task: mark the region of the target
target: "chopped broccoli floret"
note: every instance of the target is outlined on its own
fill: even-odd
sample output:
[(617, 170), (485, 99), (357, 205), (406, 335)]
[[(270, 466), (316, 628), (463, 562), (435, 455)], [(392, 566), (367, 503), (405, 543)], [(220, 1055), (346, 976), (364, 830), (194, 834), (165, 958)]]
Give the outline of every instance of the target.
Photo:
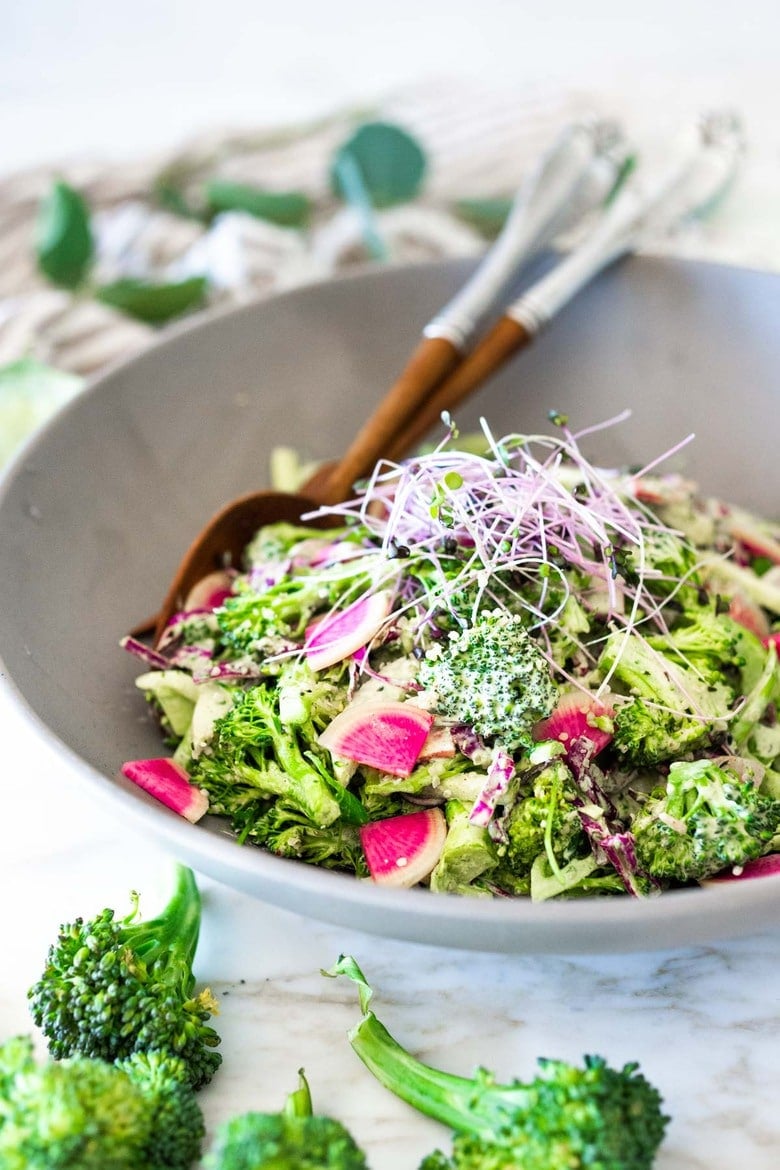
[(772, 838), (780, 826), (780, 801), (759, 793), (755, 785), (707, 758), (690, 762), (676, 762), (671, 765), (666, 788), (652, 793), (632, 823), (639, 864), (652, 876), (663, 881), (701, 880), (728, 867), (739, 866), (768, 852)]
[(277, 855), (295, 859), (327, 868), (342, 869), (362, 877), (368, 877), (368, 872), (357, 826), (340, 819), (327, 826), (318, 826), (297, 809), (279, 799), (260, 817), (252, 821), (247, 836)]
[(459, 634), (452, 634), (447, 644), (436, 646), (421, 665), (418, 681), (432, 692), (436, 709), (446, 717), (468, 725), (484, 738), (498, 741), (510, 751), (530, 744), (533, 725), (548, 715), (554, 707), (558, 691), (547, 662), (538, 646), (527, 632), (520, 616), (496, 611), (482, 615), (475, 624)]
[(191, 781), (207, 790), (213, 811), (231, 816), (238, 831), (243, 831), (264, 813), (268, 798), (281, 797), (321, 828), (331, 824), (340, 816), (339, 787), (334, 779), (326, 780), (326, 766), (314, 743), (301, 742), (298, 728), (284, 726), (279, 716), (278, 699), (273, 688), (262, 684), (244, 692), (232, 708), (216, 722), (213, 739), (208, 750), (199, 756), (190, 769)]
[(247, 546), (245, 552), (245, 558), (248, 568), (273, 562), (285, 562), (294, 551), (302, 542), (312, 540), (322, 540), (324, 536), (334, 539), (342, 538), (346, 535), (345, 531), (324, 533), (321, 529), (308, 528), (296, 523), (281, 521), (260, 528)]
[(449, 1126), (456, 1133), (452, 1159), (437, 1153), (422, 1164), (428, 1170), (546, 1170), (556, 1167), (597, 1167), (601, 1170), (650, 1170), (668, 1120), (662, 1112), (660, 1095), (632, 1063), (612, 1070), (601, 1057), (586, 1057), (582, 1068), (554, 1060), (541, 1060), (539, 1074), (529, 1083), (497, 1084), (490, 1073), (481, 1068), (472, 1079), (442, 1072), (419, 1062), (393, 1039), (369, 1008), (372, 992), (354, 959), (342, 956), (328, 975), (346, 975), (358, 984), (363, 1018), (348, 1036), (353, 1048), (379, 1082), (421, 1112)]
[(684, 667), (637, 634), (613, 633), (606, 641), (599, 663), (601, 674), (626, 687), (633, 697), (617, 707), (614, 719), (614, 747), (634, 765), (643, 766), (674, 759), (700, 748), (726, 727), (724, 721), (735, 698), (734, 689), (724, 681), (715, 682), (704, 678), (693, 668)]
[(534, 862), (540, 854), (545, 854), (552, 866), (562, 867), (575, 858), (590, 852), (586, 835), (583, 829), (576, 805), (578, 794), (570, 771), (562, 760), (554, 760), (532, 775), (529, 788), (522, 786), (523, 772), (520, 773), (521, 786), (517, 797), (502, 823), (506, 834), (502, 868), (507, 868), (514, 877), (524, 878), (529, 875)]
[(668, 636), (652, 636), (647, 639), (649, 644), (674, 662), (686, 667), (693, 667), (701, 679), (709, 684), (717, 684), (725, 678), (733, 677), (737, 681), (741, 692), (746, 693), (752, 689), (763, 672), (766, 659), (766, 650), (756, 635), (725, 614), (719, 614), (713, 606), (687, 610)]
[(186, 1065), (177, 1058), (138, 1054), (116, 1066), (94, 1058), (78, 1057), (36, 1065), (30, 1039), (17, 1037), (0, 1048), (0, 1164), (4, 1170), (188, 1170), (199, 1156), (204, 1132), (203, 1118), (192, 1089), (188, 1086)]
[(661, 527), (645, 527), (641, 546), (632, 544), (616, 550), (616, 561), (620, 574), (631, 584), (641, 575), (643, 586), (651, 595), (663, 599), (673, 593), (678, 601), (685, 601), (696, 596), (699, 585), (697, 572), (698, 556), (693, 546), (672, 529)]
[(50, 1052), (56, 1059), (77, 1055), (115, 1061), (135, 1053), (160, 1052), (183, 1058), (190, 1081), (195, 1089), (207, 1083), (221, 1063), (221, 1055), (214, 1050), (220, 1038), (208, 1022), (218, 1005), (208, 988), (196, 995), (192, 966), (200, 931), (201, 901), (193, 872), (182, 865), (177, 867), (177, 884), (169, 903), (158, 916), (146, 922), (138, 921), (138, 896), (134, 895), (132, 911), (118, 922), (112, 909), (106, 909), (86, 923), (82, 918), (61, 927), (57, 941), (50, 949), (43, 975), (29, 991), (32, 1016), (47, 1038)]
[(365, 1156), (343, 1125), (334, 1119), (313, 1115), (310, 1095), (305, 1078), (301, 1071), (299, 1089), (290, 1096), (283, 1111), (277, 1114), (250, 1112), (233, 1118), (218, 1130), (214, 1147), (204, 1161), (205, 1170), (368, 1170)]
[(224, 641), (233, 652), (247, 653), (272, 636), (302, 640), (308, 625), (316, 615), (330, 610), (337, 602), (359, 596), (372, 584), (371, 567), (363, 557), (344, 565), (339, 564), (325, 568), (303, 569), (285, 576), (259, 593), (248, 584), (235, 596), (227, 598), (223, 606), (216, 611), (216, 619)]

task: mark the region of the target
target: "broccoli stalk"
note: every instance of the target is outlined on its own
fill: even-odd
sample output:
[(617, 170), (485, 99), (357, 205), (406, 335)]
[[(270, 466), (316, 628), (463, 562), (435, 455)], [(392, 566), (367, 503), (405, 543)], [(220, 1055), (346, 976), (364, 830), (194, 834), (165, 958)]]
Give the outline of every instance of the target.
[(173, 896), (160, 914), (146, 922), (137, 920), (139, 900), (134, 894), (131, 913), (117, 922), (113, 909), (106, 909), (88, 922), (80, 918), (61, 927), (57, 941), (50, 949), (42, 976), (28, 992), (33, 1018), (46, 1036), (51, 1054), (57, 1059), (77, 1055), (115, 1061), (137, 1053), (158, 1052), (180, 1057), (186, 1065), (190, 1082), (195, 1089), (207, 1083), (221, 1063), (221, 1055), (213, 1050), (220, 1038), (207, 1021), (218, 1010), (215, 998), (207, 988), (196, 995), (192, 966), (200, 931), (201, 901), (193, 872), (180, 864)]
[(394, 1040), (369, 1008), (372, 992), (355, 960), (344, 955), (326, 975), (345, 975), (358, 985), (363, 1018), (348, 1035), (354, 1051), (384, 1086), (422, 1113), (444, 1123), (456, 1132), (452, 1161), (437, 1152), (422, 1165), (430, 1170), (505, 1170), (522, 1166), (524, 1170), (549, 1170), (553, 1166), (597, 1166), (602, 1170), (649, 1170), (669, 1119), (662, 1114), (660, 1095), (637, 1070), (637, 1064), (626, 1064), (622, 1070), (611, 1069), (601, 1057), (586, 1057), (582, 1068), (551, 1060), (540, 1060), (540, 1073), (529, 1083), (496, 1084), (491, 1074), (481, 1068), (472, 1079), (442, 1072), (419, 1062)]
[(487, 830), (470, 822), (471, 805), (458, 800), (449, 800), (445, 806), (447, 825), (447, 834), (441, 855), (431, 875), (430, 888), (437, 893), (457, 893), (467, 895), (487, 895), (488, 891), (472, 884), (485, 873), (495, 868), (497, 860), (496, 850)]
[(188, 1069), (181, 1059), (157, 1053), (135, 1055), (115, 1065), (94, 1058), (78, 1057), (36, 1065), (31, 1039), (18, 1036), (0, 1047), (0, 1164), (4, 1170), (188, 1170), (199, 1156), (205, 1129), (202, 1115), (188, 1080)]
[(780, 827), (780, 801), (759, 793), (755, 785), (709, 759), (676, 762), (671, 765), (666, 787), (651, 794), (632, 824), (635, 846), (640, 865), (656, 879), (680, 881), (701, 880), (730, 867), (740, 866), (771, 851), (771, 840)]
[(274, 1114), (251, 1112), (234, 1117), (218, 1130), (214, 1147), (204, 1161), (204, 1170), (367, 1170), (365, 1156), (343, 1125), (332, 1118), (313, 1115), (309, 1088), (302, 1071), (299, 1071), (299, 1088), (289, 1096), (282, 1112)]

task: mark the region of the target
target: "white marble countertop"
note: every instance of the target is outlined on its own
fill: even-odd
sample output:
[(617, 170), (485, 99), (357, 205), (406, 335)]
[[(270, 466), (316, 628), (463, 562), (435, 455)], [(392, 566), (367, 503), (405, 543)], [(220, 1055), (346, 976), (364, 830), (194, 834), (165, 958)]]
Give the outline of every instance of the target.
[[(780, 1071), (780, 934), (773, 932), (727, 943), (669, 953), (595, 957), (510, 957), (439, 950), (357, 934), (263, 905), (204, 878), (204, 922), (196, 972), (220, 999), (224, 1066), (200, 1098), (210, 1126), (245, 1108), (277, 1109), (305, 1066), (317, 1109), (343, 1119), (366, 1149), (373, 1170), (414, 1170), (423, 1154), (449, 1137), (378, 1086), (351, 1051), (345, 1033), (358, 1016), (357, 998), (350, 984), (323, 979), (319, 972), (343, 952), (354, 953), (375, 987), (377, 1012), (401, 1042), (430, 1062), (462, 1074), (486, 1063), (502, 1077), (530, 1075), (539, 1054), (577, 1060), (586, 1052), (600, 1052), (614, 1064), (635, 1058), (662, 1091), (672, 1120), (657, 1170), (775, 1170), (780, 1143), (776, 1088)], [(0, 875), (5, 923), (0, 951), (0, 1037), (31, 1029), (24, 993), (38, 973), (59, 922), (112, 904), (121, 910), (131, 888), (139, 889), (149, 910), (165, 900), (172, 860), (91, 801), (70, 768), (5, 701), (0, 701), (3, 752)], [(667, 125), (679, 109), (725, 97), (745, 106), (759, 145), (737, 200), (710, 234), (689, 246), (699, 255), (780, 269), (776, 208), (780, 190), (775, 104), (765, 100), (776, 75), (776, 37), (748, 31), (744, 22), (759, 15), (777, 24), (776, 6), (747, 2), (734, 29), (704, 5), (692, 4), (688, 28), (682, 6), (661, 3), (677, 30), (666, 38), (650, 24), (622, 58), (616, 46), (626, 29), (609, 23), (604, 3), (588, 55), (573, 51), (583, 33), (574, 4), (565, 5), (574, 19), (556, 60), (580, 83), (592, 80), (613, 46), (613, 67), (604, 76), (640, 120)], [(0, 103), (9, 143), (5, 166), (48, 158), (56, 142), (66, 151), (101, 148), (110, 130), (101, 108), (92, 122), (67, 120), (92, 102), (87, 83), (70, 85), (65, 62), (50, 71), (18, 67)], [(451, 5), (457, 42), (448, 68), (473, 49), (463, 3)], [(146, 122), (134, 122), (139, 143), (147, 141), (162, 83), (152, 80), (139, 105)], [(277, 59), (267, 79), (274, 117), (292, 83)], [(413, 76), (385, 56), (377, 64), (379, 83), (387, 88)], [(160, 140), (190, 129), (169, 105), (160, 121)], [(232, 117), (249, 84), (244, 73), (232, 106), (223, 94), (215, 111), (222, 121)], [(541, 26), (532, 20), (527, 61), (530, 70), (545, 46)], [(31, 34), (31, 12), (56, 5), (38, 3), (17, 18), (17, 50)], [(354, 96), (335, 83), (336, 63), (328, 74), (333, 102)], [(56, 60), (54, 21), (39, 64)], [(156, 7), (144, 3), (134, 35), (140, 38)], [(499, 74), (509, 76), (509, 37), (502, 37)], [(316, 73), (304, 96), (311, 107), (322, 97)], [(23, 120), (11, 126), (7, 116), (15, 89)], [(176, 34), (161, 18), (157, 31), (172, 50)], [(25, 79), (32, 75), (50, 78), (40, 95)], [(418, 40), (414, 70), (431, 69)], [(627, 85), (630, 71), (645, 70), (646, 85)], [(117, 108), (130, 127), (130, 96)], [(365, 86), (366, 62), (349, 84)], [(488, 2), (487, 7), (506, 16), (510, 6)], [(699, 41), (687, 36), (702, 16)], [(476, 62), (487, 63), (486, 46), (480, 43)], [(689, 48), (688, 72), (677, 48)], [(173, 4), (160, 4), (158, 10), (172, 18)], [(746, 45), (760, 49), (751, 64)]]

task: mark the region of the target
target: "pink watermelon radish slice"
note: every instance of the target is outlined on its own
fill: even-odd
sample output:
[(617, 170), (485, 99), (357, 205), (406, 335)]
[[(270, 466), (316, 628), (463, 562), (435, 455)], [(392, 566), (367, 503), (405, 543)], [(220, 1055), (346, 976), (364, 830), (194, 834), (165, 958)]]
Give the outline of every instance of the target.
[(365, 824), (360, 830), (361, 843), (372, 880), (377, 884), (393, 887), (412, 887), (432, 872), (441, 855), (447, 833), (446, 820), (440, 808), (434, 807)]
[(724, 872), (703, 880), (700, 884), (705, 886), (717, 885), (769, 876), (780, 875), (780, 854), (774, 853), (745, 863), (736, 873), (730, 870)]
[(185, 600), (183, 608), (185, 612), (204, 609), (213, 610), (219, 607), (227, 597), (232, 595), (231, 585), (233, 580), (227, 571), (215, 571), (200, 579), (189, 592)]
[(765, 557), (776, 564), (780, 564), (780, 543), (770, 535), (762, 530), (749, 516), (740, 513), (728, 520), (726, 526), (729, 534), (754, 556)]
[(331, 614), (312, 624), (307, 628), (304, 649), (308, 665), (314, 670), (321, 670), (343, 660), (367, 645), (377, 633), (390, 612), (392, 601), (392, 593), (386, 590), (365, 596), (341, 611)]
[(567, 750), (575, 740), (585, 737), (593, 743), (593, 755), (599, 752), (613, 739), (612, 732), (595, 725), (597, 719), (610, 719), (614, 714), (614, 708), (593, 696), (576, 691), (570, 691), (561, 695), (555, 708), (549, 717), (541, 721), (534, 727), (533, 733), (535, 740), (554, 739), (562, 743)]
[(367, 702), (351, 704), (334, 719), (319, 737), (319, 742), (329, 750), (335, 758), (350, 760), (376, 768), (385, 773), (405, 777), (413, 770), (433, 722), (433, 715), (409, 703), (399, 702)]
[(765, 638), (769, 633), (769, 622), (762, 609), (742, 594), (735, 594), (729, 601), (728, 616), (761, 639)]
[(190, 783), (188, 772), (171, 758), (152, 759), (129, 761), (123, 764), (121, 770), (123, 775), (178, 814), (195, 824), (207, 811), (209, 803), (206, 792)]

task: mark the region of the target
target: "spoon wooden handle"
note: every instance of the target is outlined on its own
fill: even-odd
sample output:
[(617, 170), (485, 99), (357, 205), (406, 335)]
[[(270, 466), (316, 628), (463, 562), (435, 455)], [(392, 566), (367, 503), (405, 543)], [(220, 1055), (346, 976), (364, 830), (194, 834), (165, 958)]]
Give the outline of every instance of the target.
[(322, 505), (335, 503), (347, 498), (355, 481), (370, 473), (379, 457), (387, 453), (404, 421), (420, 410), (435, 388), (456, 366), (462, 357), (459, 349), (448, 339), (441, 337), (425, 337), (417, 346), (399, 377), (324, 482), (313, 480), (304, 490), (308, 496), (314, 491), (315, 497)]
[(392, 459), (400, 459), (416, 446), (429, 430), (437, 424), (443, 411), (451, 411), (476, 389), (481, 386), (516, 353), (528, 346), (536, 335), (524, 325), (508, 316), (503, 315), (450, 375), (443, 380), (418, 411), (396, 435), (395, 439), (383, 448), (383, 456)]

